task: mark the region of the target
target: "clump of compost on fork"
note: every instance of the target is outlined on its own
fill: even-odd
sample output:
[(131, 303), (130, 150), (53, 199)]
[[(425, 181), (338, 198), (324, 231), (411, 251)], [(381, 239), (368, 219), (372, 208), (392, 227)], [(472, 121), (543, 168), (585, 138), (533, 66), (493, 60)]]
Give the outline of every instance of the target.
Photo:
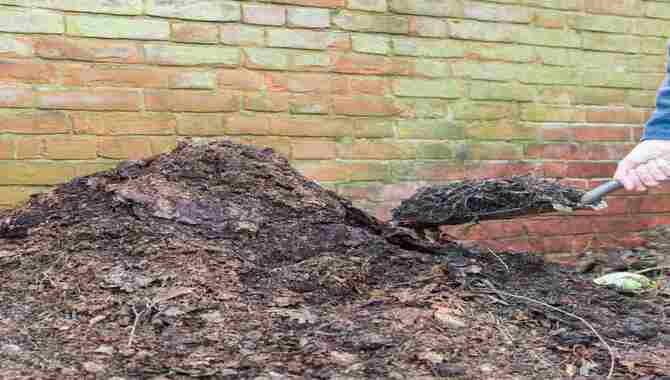
[(478, 180), (469, 180), (438, 186), (429, 186), (422, 188), (412, 197), (403, 201), (400, 206), (393, 210), (393, 220), (400, 226), (425, 227), (459, 224), (489, 219), (504, 218), (555, 211), (559, 209), (570, 209), (584, 206), (579, 201), (584, 192), (562, 185), (554, 180), (540, 178), (528, 175)]

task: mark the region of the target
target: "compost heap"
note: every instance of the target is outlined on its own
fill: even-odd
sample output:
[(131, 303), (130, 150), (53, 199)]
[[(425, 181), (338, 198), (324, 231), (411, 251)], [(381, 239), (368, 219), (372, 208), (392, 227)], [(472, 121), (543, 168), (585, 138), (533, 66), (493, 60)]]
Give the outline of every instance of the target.
[(608, 373), (609, 357), (604, 345), (578, 320), (508, 294), (527, 295), (589, 320), (617, 351), (616, 376), (647, 376), (650, 380), (667, 371), (669, 331), (663, 326), (663, 306), (592, 286), (590, 281), (532, 255), (503, 256), (464, 250), (454, 245), (423, 241), (410, 231), (383, 224), (343, 199), (298, 174), (286, 160), (270, 151), (223, 142), (204, 144), (184, 143), (171, 153), (145, 160), (123, 162), (116, 169), (73, 180), (31, 200), (24, 206), (0, 215), (0, 378), (5, 379), (329, 379), (429, 379), (445, 377), (464, 379), (543, 379)]

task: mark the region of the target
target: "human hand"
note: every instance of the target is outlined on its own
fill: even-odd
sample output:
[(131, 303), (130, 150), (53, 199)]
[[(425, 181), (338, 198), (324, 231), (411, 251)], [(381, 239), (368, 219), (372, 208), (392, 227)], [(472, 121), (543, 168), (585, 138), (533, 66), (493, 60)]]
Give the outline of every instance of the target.
[(667, 180), (670, 176), (670, 140), (647, 140), (640, 143), (623, 159), (619, 163), (614, 178), (620, 181), (628, 191), (644, 191), (648, 187), (658, 186), (660, 181)]

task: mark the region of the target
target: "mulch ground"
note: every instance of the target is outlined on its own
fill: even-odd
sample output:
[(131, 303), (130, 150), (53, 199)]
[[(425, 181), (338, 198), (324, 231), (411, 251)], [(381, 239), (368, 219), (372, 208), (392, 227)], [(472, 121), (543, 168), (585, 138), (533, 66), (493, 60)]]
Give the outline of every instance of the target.
[(25, 206), (0, 214), (0, 379), (411, 379), (606, 379), (614, 356), (614, 379), (670, 379), (670, 329), (667, 318), (669, 302), (661, 281), (657, 290), (631, 296), (592, 285), (592, 275), (546, 263), (538, 255), (469, 251), (454, 244), (423, 239), (412, 230), (380, 222), (333, 193), (304, 178), (275, 152), (223, 142), (180, 145), (175, 151), (151, 159), (121, 163), (116, 169), (77, 179), (31, 199)]

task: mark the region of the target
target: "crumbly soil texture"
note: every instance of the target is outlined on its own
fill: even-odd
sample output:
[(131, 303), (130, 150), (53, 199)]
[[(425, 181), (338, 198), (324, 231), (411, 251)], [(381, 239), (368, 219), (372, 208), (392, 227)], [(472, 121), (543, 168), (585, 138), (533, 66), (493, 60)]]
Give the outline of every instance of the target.
[(491, 219), (505, 219), (517, 216), (583, 208), (592, 208), (600, 206), (582, 204), (580, 199), (584, 192), (562, 185), (555, 180), (545, 179), (530, 175), (522, 175), (503, 178), (495, 178), (480, 180), (469, 180), (443, 185), (423, 187), (409, 199), (403, 200), (399, 207), (393, 209), (393, 219), (396, 224), (408, 227), (419, 228), (468, 223)]
[(171, 153), (145, 160), (124, 162), (113, 170), (79, 178), (32, 198), (26, 205), (0, 214), (0, 375), (2, 379), (492, 379), (605, 379), (614, 358), (613, 379), (661, 380), (670, 375), (670, 330), (667, 323), (668, 301), (661, 288), (640, 294), (623, 294), (593, 285), (590, 276), (552, 265), (531, 254), (512, 255), (464, 249), (452, 243), (424, 240), (412, 231), (378, 221), (330, 191), (303, 177), (275, 152), (223, 142), (203, 144), (182, 143)]

